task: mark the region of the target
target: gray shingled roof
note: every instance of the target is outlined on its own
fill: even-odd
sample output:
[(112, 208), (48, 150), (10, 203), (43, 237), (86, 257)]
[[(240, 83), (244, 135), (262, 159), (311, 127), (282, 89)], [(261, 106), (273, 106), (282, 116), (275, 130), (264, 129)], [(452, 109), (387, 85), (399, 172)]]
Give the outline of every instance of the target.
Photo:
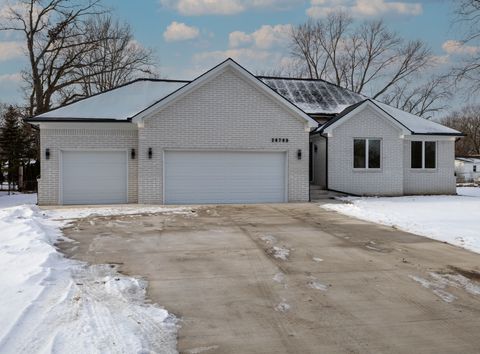
[(308, 114), (326, 114), (330, 115), (339, 113), (349, 106), (350, 106), (366, 99), (366, 97), (328, 82), (322, 80), (304, 79), (282, 78), (259, 76), (258, 78), (271, 88), (294, 104)]
[[(51, 120), (63, 118), (101, 119), (116, 120), (125, 120), (188, 83), (188, 81), (160, 80), (147, 79), (140, 79), (102, 93), (50, 111), (36, 117), (37, 120)], [(366, 97), (322, 80), (264, 77), (258, 77), (261, 81), (302, 110), (307, 114), (334, 115), (342, 112), (345, 108), (365, 99)]]

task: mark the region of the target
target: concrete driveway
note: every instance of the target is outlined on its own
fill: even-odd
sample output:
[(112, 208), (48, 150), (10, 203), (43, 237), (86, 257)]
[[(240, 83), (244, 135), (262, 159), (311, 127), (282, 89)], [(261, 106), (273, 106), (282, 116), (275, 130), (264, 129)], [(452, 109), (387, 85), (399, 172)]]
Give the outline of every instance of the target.
[(178, 344), (179, 352), (197, 353), (478, 353), (480, 346), (480, 289), (479, 276), (480, 256), (446, 244), (325, 211), (315, 204), (281, 204), (283, 205), (211, 206), (194, 207), (188, 215), (163, 214), (89, 218), (80, 220), (65, 230), (65, 234), (78, 242), (60, 244), (61, 249), (69, 256), (93, 263), (117, 263), (123, 273), (145, 277), (149, 282), (149, 298), (181, 318)]

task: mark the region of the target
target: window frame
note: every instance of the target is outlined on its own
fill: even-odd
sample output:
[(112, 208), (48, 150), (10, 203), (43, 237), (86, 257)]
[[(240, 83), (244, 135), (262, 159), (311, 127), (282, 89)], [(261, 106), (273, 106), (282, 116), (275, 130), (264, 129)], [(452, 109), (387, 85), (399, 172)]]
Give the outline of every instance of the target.
[[(433, 171), (437, 170), (438, 160), (438, 142), (434, 140), (411, 140), (410, 143), (410, 170), (415, 171)], [(418, 143), (419, 141), (421, 144), (421, 158), (422, 166), (420, 167), (412, 167), (412, 161), (413, 163), (412, 154), (412, 147), (414, 142)], [(435, 149), (435, 158), (434, 156), (435, 167), (426, 167), (426, 151), (425, 147), (426, 143), (434, 143)]]
[[(353, 159), (352, 160), (352, 167), (354, 171), (373, 171), (371, 172), (381, 171), (383, 167), (383, 141), (381, 138), (367, 137), (353, 137), (352, 155)], [(365, 140), (365, 167), (355, 167), (355, 140)], [(369, 148), (371, 140), (379, 141), (380, 150), (379, 155), (379, 159), (380, 167), (369, 167)]]

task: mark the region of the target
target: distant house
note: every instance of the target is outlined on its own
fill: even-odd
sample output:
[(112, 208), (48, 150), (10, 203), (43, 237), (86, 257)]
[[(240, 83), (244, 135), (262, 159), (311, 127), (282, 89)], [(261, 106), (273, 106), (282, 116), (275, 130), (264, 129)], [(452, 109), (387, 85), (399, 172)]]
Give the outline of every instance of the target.
[(471, 157), (457, 157), (455, 160), (455, 173), (458, 183), (471, 182), (480, 182), (480, 156), (475, 156)]
[(158, 80), (141, 79), (31, 118), (30, 123), (40, 126), (41, 170), (38, 199), (40, 204), (96, 204), (119, 203), (176, 204), (215, 203), (255, 203), (309, 201), (309, 185), (359, 195), (455, 194), (454, 143), (460, 132), (402, 111), (322, 80), (297, 79), (273, 77), (256, 77), (232, 60), (228, 59), (192, 81)]

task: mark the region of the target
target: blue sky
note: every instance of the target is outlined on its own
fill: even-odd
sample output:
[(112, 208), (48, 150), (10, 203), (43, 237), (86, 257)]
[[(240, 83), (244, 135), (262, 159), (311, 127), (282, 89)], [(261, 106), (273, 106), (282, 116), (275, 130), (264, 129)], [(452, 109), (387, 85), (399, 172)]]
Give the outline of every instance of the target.
[[(116, 17), (129, 23), (133, 30), (137, 41), (142, 45), (153, 49), (157, 57), (161, 75), (168, 78), (191, 79), (227, 57), (231, 56), (253, 72), (265, 71), (277, 68), (288, 59), (288, 49), (285, 44), (285, 30), (288, 26), (297, 24), (319, 17), (340, 6), (359, 20), (383, 17), (389, 26), (408, 39), (421, 39), (428, 43), (445, 68), (455, 59), (455, 55), (464, 50), (451, 41), (460, 37), (451, 27), (452, 1), (432, 0), (282, 0), (145, 0), (138, 1), (124, 0), (105, 0), (105, 4), (113, 9)], [(27, 64), (20, 51), (14, 44), (19, 38), (4, 34), (0, 38), (0, 102), (21, 102), (19, 73)]]

